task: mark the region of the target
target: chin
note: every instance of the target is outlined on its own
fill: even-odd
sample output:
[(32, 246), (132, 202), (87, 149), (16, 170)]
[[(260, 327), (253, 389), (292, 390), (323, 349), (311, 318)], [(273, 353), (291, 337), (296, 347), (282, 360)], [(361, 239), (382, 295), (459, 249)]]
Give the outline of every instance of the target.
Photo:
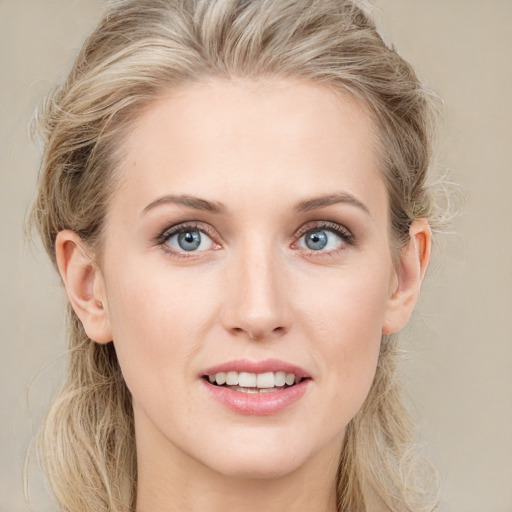
[(211, 468), (223, 476), (244, 479), (275, 479), (282, 478), (298, 470), (305, 462), (291, 456), (271, 456), (266, 455), (263, 457), (249, 459), (244, 456), (238, 460), (227, 460)]
[(295, 439), (288, 434), (285, 438), (265, 436), (268, 432), (261, 432), (258, 439), (254, 439), (258, 434), (254, 432), (250, 439), (235, 439), (226, 446), (217, 445), (211, 447), (206, 458), (202, 459), (203, 464), (220, 474), (227, 477), (237, 477), (245, 479), (274, 479), (281, 478), (296, 471), (303, 466), (307, 465), (310, 460), (314, 459), (316, 454), (322, 450), (321, 446), (308, 446), (306, 440)]

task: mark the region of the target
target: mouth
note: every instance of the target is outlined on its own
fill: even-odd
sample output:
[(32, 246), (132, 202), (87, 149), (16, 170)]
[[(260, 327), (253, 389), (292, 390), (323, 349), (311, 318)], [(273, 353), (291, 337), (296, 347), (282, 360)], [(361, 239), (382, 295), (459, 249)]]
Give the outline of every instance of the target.
[(278, 360), (273, 359), (257, 362), (246, 360), (232, 361), (206, 369), (200, 376), (206, 390), (211, 397), (223, 406), (239, 414), (260, 416), (280, 413), (302, 398), (310, 387), (309, 385), (313, 379), (300, 367)]
[(301, 383), (305, 378), (293, 373), (288, 373), (284, 371), (257, 373), (230, 371), (226, 372), (219, 372), (203, 376), (204, 379), (214, 386), (221, 387), (244, 393), (269, 393), (278, 391), (289, 388)]

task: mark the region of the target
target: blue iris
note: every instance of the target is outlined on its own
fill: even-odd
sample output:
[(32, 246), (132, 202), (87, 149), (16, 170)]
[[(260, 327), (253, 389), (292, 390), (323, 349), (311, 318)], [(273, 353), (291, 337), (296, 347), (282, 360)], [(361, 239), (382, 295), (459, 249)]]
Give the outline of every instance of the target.
[(193, 251), (199, 248), (201, 241), (201, 234), (199, 230), (189, 230), (178, 234), (178, 243), (179, 247), (185, 251)]
[(328, 242), (328, 237), (326, 231), (309, 231), (305, 236), (305, 243), (308, 248), (315, 251), (324, 249)]

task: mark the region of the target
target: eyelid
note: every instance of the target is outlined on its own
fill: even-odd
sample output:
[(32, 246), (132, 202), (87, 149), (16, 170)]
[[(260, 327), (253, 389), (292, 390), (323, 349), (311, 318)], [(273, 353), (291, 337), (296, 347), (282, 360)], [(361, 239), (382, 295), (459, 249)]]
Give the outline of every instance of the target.
[(183, 221), (168, 227), (161, 232), (158, 236), (158, 239), (163, 242), (168, 239), (172, 235), (188, 229), (201, 231), (210, 236), (212, 233), (212, 229), (207, 225), (197, 221)]
[[(308, 253), (313, 255), (316, 257), (321, 257), (336, 253), (346, 247), (354, 245), (356, 241), (352, 232), (344, 226), (336, 222), (328, 221), (313, 221), (301, 226), (294, 236), (294, 241), (291, 246), (294, 249), (299, 249), (304, 250)], [(309, 232), (316, 230), (324, 230), (334, 232), (342, 241), (343, 246), (342, 247), (325, 251), (321, 250), (316, 251), (301, 247), (297, 245), (300, 239)]]
[(323, 229), (332, 231), (336, 233), (348, 243), (352, 244), (355, 243), (355, 238), (353, 234), (349, 229), (342, 225), (338, 223), (330, 221), (313, 221), (301, 226), (294, 236), (297, 238), (299, 238), (308, 232), (315, 229)]
[[(193, 257), (198, 254), (197, 252), (193, 251), (187, 254), (186, 251), (177, 251), (166, 244), (170, 237), (178, 233), (188, 230), (196, 230), (201, 232), (208, 236), (216, 246), (214, 249), (220, 248), (222, 244), (217, 240), (220, 238), (217, 232), (209, 225), (198, 221), (184, 221), (166, 228), (157, 236), (155, 241), (157, 245), (160, 245), (166, 252), (185, 257)], [(207, 251), (198, 251), (201, 253)]]

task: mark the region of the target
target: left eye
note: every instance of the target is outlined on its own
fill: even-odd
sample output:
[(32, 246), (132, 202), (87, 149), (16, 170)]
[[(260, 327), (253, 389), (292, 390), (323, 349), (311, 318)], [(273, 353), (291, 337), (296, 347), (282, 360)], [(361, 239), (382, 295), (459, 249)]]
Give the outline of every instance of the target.
[(176, 251), (194, 252), (207, 250), (212, 248), (214, 244), (211, 238), (199, 229), (184, 228), (168, 236), (164, 243), (170, 247), (170, 248)]
[(328, 251), (336, 249), (342, 245), (344, 240), (341, 235), (330, 229), (322, 229), (316, 228), (308, 231), (303, 235), (302, 235), (298, 241), (298, 246), (313, 251)]

